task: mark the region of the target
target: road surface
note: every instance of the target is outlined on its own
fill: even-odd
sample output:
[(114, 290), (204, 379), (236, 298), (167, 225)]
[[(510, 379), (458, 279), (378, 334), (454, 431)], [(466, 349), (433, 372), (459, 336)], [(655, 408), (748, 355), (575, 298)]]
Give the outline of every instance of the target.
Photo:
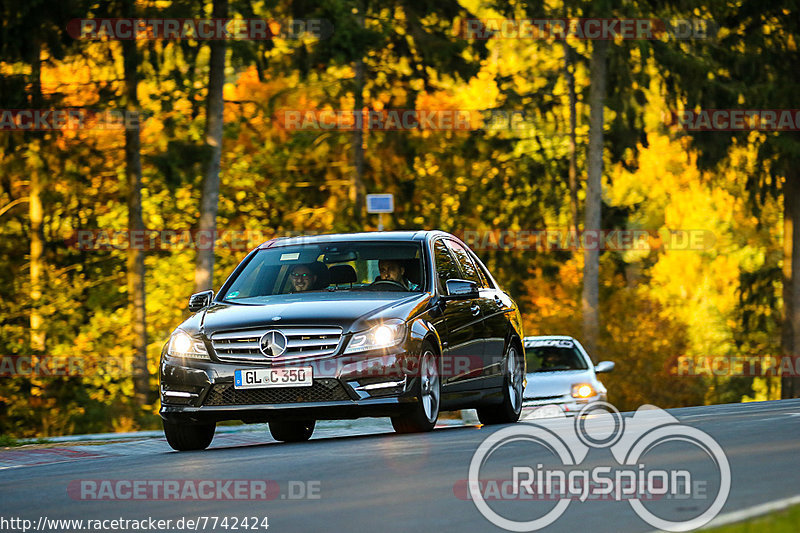
[[(477, 509), (472, 501), (459, 497), (457, 487), (467, 479), (470, 460), (481, 442), (496, 430), (511, 426), (439, 428), (428, 434), (394, 435), (387, 420), (373, 425), (370, 434), (346, 435), (347, 431), (321, 430), (308, 443), (276, 444), (266, 432), (218, 435), (209, 451), (176, 453), (169, 449), (162, 437), (108, 444), (46, 448), (0, 450), (0, 519), (24, 518), (39, 526), (41, 519), (171, 519), (174, 532), (176, 520), (202, 517), (268, 517), (269, 531), (426, 532), (498, 531)], [(722, 514), (800, 495), (800, 400), (682, 408), (667, 411), (684, 425), (705, 432), (720, 444), (731, 467), (731, 490)], [(99, 492), (80, 493), (81, 482), (111, 480), (120, 497), (119, 480), (195, 480), (269, 480), (269, 500), (260, 499), (156, 501), (130, 498), (98, 501)], [(624, 501), (574, 501), (548, 530), (607, 532), (654, 530)], [(555, 464), (553, 455), (542, 447), (529, 446), (518, 453), (497, 453), (487, 467), (486, 477), (507, 476), (514, 464)], [(647, 458), (652, 464), (690, 469), (693, 475), (715, 477), (714, 463), (695, 454), (682, 455), (670, 449), (660, 453), (656, 447)], [(568, 440), (573, 421), (553, 419), (536, 422)], [(592, 450), (585, 464), (610, 464), (611, 458), (607, 450)], [(690, 501), (679, 512), (693, 513), (698, 508)], [(211, 531), (211, 523), (197, 524), (197, 530)], [(219, 524), (215, 531), (232, 531), (233, 518), (226, 529)], [(7, 522), (2, 531), (20, 531)], [(227, 498), (224, 489), (213, 497)], [(521, 504), (517, 501), (498, 504), (508, 506)], [(51, 527), (47, 531), (76, 530)], [(633, 414), (624, 413), (626, 424)]]

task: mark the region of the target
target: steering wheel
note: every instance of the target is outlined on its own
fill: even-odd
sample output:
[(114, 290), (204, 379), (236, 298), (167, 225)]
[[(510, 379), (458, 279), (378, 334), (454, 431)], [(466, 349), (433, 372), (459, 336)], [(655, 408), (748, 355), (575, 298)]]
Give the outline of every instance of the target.
[(369, 286), (371, 290), (381, 290), (380, 286), (383, 285), (387, 286), (387, 288), (397, 290), (398, 286), (402, 291), (406, 291), (410, 290), (400, 283), (396, 281), (392, 280), (386, 280), (380, 279), (371, 283)]

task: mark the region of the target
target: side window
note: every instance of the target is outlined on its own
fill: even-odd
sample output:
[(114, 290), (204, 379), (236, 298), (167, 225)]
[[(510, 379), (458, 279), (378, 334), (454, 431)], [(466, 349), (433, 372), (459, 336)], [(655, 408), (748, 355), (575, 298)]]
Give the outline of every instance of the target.
[(439, 281), (439, 287), (440, 291), (444, 290), (445, 282), (450, 279), (458, 279), (460, 276), (457, 265), (448, 251), (442, 240), (436, 240), (434, 244), (434, 259)]
[(479, 285), (480, 288), (491, 288), (491, 285), (488, 279), (488, 277), (482, 266), (478, 261), (474, 261), (474, 257), (473, 260), (474, 263), (481, 282)]
[(466, 280), (473, 281), (480, 287), (482, 283), (477, 272), (477, 268), (470, 257), (467, 251), (460, 245), (454, 241), (447, 240), (447, 245), (453, 253), (457, 260), (461, 269), (462, 274)]

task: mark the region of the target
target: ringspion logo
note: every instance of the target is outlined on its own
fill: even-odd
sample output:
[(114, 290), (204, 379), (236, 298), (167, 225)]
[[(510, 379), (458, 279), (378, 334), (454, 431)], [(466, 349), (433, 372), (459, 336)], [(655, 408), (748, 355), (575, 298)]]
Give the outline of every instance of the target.
[[(571, 431), (556, 433), (551, 426), (538, 422), (523, 422), (494, 432), (481, 443), (470, 461), (466, 494), (484, 517), (494, 525), (509, 531), (536, 531), (553, 524), (572, 503), (598, 499), (627, 502), (639, 517), (653, 527), (667, 531), (686, 531), (704, 526), (719, 513), (727, 500), (731, 484), (730, 466), (722, 448), (710, 435), (696, 428), (684, 425), (667, 412), (652, 406), (641, 406), (632, 417), (624, 419), (617, 409), (605, 402), (595, 402), (583, 408), (569, 427)], [(582, 465), (591, 449), (608, 449), (615, 460), (615, 465), (598, 464), (598, 457), (594, 454), (590, 465)], [(675, 464), (664, 464), (664, 460), (657, 460), (655, 465), (649, 465), (650, 453), (657, 448), (664, 450), (668, 457), (675, 457)], [(698, 458), (711, 462), (718, 475), (713, 480), (698, 471)], [(538, 460), (526, 463), (524, 457), (540, 457), (542, 454), (524, 453), (523, 445), (553, 456), (553, 461)], [(493, 507), (489, 502), (498, 500), (521, 501), (522, 505), (515, 509), (508, 505)], [(498, 467), (495, 457), (515, 457), (509, 470), (507, 461)], [(464, 491), (463, 483), (456, 483), (453, 490), (457, 497)], [(495, 476), (504, 469), (509, 475), (499, 481)], [(526, 520), (510, 513), (520, 510), (526, 514)], [(482, 471), (492, 471), (492, 476), (481, 476)], [(680, 457), (688, 457), (683, 465)], [(687, 511), (687, 499), (692, 501)]]

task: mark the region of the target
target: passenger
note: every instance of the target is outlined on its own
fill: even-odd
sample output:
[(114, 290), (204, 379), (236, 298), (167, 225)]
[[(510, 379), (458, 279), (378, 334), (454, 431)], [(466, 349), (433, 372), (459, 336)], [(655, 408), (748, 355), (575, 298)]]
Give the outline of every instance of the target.
[(292, 292), (302, 292), (312, 290), (313, 287), (317, 280), (317, 276), (313, 273), (309, 267), (305, 265), (297, 265), (292, 270), (290, 274), (290, 278), (292, 286)]

